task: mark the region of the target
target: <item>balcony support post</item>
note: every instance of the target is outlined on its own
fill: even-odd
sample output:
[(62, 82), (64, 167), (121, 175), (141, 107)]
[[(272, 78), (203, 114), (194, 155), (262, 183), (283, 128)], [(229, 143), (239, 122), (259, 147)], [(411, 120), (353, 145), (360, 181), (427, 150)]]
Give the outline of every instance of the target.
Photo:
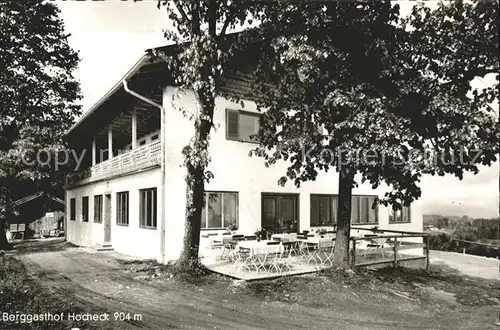
[(137, 145), (137, 117), (136, 110), (134, 107), (132, 114), (132, 127), (131, 132), (132, 130), (132, 143), (131, 141), (132, 150), (136, 149)]
[(114, 158), (113, 157), (113, 137), (111, 124), (108, 128), (108, 159)]
[(97, 162), (96, 161), (96, 141), (95, 136), (92, 141), (92, 148), (91, 153), (92, 151), (92, 166), (95, 166)]

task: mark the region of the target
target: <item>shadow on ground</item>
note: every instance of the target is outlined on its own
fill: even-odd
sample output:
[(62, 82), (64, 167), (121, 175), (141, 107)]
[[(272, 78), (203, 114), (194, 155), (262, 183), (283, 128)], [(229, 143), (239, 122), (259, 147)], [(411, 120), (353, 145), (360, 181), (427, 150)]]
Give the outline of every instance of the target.
[(35, 253), (57, 251), (63, 251), (70, 248), (74, 248), (78, 246), (71, 243), (65, 241), (64, 238), (57, 238), (53, 239), (37, 239), (29, 240), (15, 244), (13, 247), (14, 248), (6, 253), (11, 254), (18, 254)]

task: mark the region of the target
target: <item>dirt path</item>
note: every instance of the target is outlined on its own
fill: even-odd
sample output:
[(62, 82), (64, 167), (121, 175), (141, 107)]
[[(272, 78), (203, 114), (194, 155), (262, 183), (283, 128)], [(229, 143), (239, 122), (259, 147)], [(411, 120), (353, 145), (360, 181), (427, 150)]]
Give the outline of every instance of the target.
[[(315, 302), (314, 296), (304, 301), (287, 301), (288, 292), (279, 299), (265, 299), (260, 296), (242, 293), (232, 288), (230, 280), (224, 278), (197, 286), (184, 284), (174, 281), (155, 279), (150, 281), (134, 278), (133, 273), (126, 273), (116, 259), (116, 254), (100, 253), (90, 254), (75, 248), (67, 248), (60, 250), (56, 248), (30, 250), (26, 247), (19, 255), (30, 271), (52, 289), (67, 296), (74, 298), (75, 303), (111, 313), (111, 320), (115, 312), (130, 313), (132, 320), (135, 315), (140, 315), (141, 320), (115, 321), (103, 322), (100, 328), (105, 329), (249, 329), (448, 329), (486, 329), (485, 324), (493, 325), (494, 308), (474, 311), (473, 315), (458, 309), (450, 315), (449, 310), (429, 310), (416, 305), (410, 300), (397, 297), (383, 297), (376, 302), (341, 288), (333, 288), (339, 292), (329, 292), (333, 299), (326, 304)], [(492, 320), (484, 324), (486, 318)]]
[(442, 263), (461, 272), (462, 274), (487, 279), (496, 279), (500, 280), (500, 274), (499, 269), (500, 263), (497, 259), (481, 257), (472, 255), (441, 251), (433, 251), (431, 253), (431, 265)]

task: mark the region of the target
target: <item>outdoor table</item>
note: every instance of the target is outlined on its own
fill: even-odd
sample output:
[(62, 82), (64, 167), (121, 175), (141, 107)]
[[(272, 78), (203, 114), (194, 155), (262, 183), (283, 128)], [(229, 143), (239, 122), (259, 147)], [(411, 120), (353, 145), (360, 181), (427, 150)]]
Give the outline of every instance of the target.
[(268, 240), (264, 240), (262, 241), (241, 241), (237, 243), (236, 249), (242, 248), (249, 249), (250, 253), (251, 256), (259, 254), (272, 253), (279, 253), (283, 252), (284, 247), (280, 244), (276, 244), (268, 245), (267, 243), (273, 241)]

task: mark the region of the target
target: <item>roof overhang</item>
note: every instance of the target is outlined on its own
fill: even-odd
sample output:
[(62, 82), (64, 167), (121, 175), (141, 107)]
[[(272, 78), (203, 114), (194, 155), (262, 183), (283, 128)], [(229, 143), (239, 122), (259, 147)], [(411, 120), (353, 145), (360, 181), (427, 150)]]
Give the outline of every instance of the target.
[[(152, 98), (161, 103), (161, 99), (157, 100), (163, 87), (167, 85), (172, 79), (165, 61), (149, 55), (149, 49), (124, 76), (97, 102), (80, 117), (76, 122), (65, 134), (65, 140), (77, 142), (83, 133), (86, 136), (97, 133), (101, 129), (103, 124), (106, 125), (124, 110), (133, 106), (139, 102), (136, 98), (126, 92), (123, 86), (123, 82), (125, 79), (131, 89)], [(169, 49), (172, 47), (167, 46), (162, 49)]]
[[(145, 54), (138, 61), (101, 99), (82, 115), (72, 127), (65, 134), (66, 141), (72, 141), (74, 146), (78, 144), (87, 146), (88, 141), (80, 141), (81, 136), (94, 136), (113, 120), (117, 116), (126, 109), (131, 107), (141, 102), (133, 96), (126, 92), (123, 86), (123, 80), (127, 81), (131, 89), (141, 94), (149, 97), (161, 104), (162, 100), (157, 98), (158, 88), (162, 89), (169, 84), (173, 84), (174, 80), (172, 74), (164, 60), (150, 55), (154, 50), (158, 50), (169, 56), (174, 56), (182, 50), (183, 45), (172, 44), (165, 46), (146, 50)], [(240, 51), (241, 56), (236, 56), (235, 60), (228, 64), (227, 72), (236, 72), (248, 67), (257, 58), (256, 53), (258, 53), (260, 48), (260, 44), (265, 43), (264, 39), (258, 37), (252, 42), (252, 46)], [(227, 45), (236, 40), (238, 36), (247, 33), (251, 36), (253, 31), (248, 30), (244, 32), (238, 32), (227, 35), (225, 41)], [(231, 93), (239, 91), (228, 91)], [(233, 79), (226, 76), (225, 78)], [(238, 86), (238, 89), (243, 86)]]

